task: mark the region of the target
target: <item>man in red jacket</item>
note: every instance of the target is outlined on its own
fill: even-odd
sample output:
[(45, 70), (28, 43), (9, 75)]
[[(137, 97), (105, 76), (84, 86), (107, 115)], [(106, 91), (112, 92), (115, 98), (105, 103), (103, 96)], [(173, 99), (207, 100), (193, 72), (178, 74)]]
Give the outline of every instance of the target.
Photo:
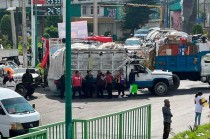
[(82, 77), (80, 75), (78, 70), (76, 71), (75, 72), (75, 73), (72, 77), (72, 85), (73, 89), (72, 87), (73, 92), (73, 96), (71, 97), (75, 98), (75, 94), (78, 90), (80, 99), (82, 98), (81, 94), (82, 82)]

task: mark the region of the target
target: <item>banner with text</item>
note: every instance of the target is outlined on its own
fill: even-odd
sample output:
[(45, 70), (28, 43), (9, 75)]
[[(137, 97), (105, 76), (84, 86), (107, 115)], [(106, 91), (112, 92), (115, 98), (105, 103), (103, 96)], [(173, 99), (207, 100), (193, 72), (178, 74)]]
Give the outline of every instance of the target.
[[(71, 37), (72, 39), (79, 38), (87, 38), (88, 36), (87, 21), (78, 21), (74, 22), (71, 22)], [(59, 38), (66, 38), (66, 34), (65, 23), (58, 23), (58, 32)]]

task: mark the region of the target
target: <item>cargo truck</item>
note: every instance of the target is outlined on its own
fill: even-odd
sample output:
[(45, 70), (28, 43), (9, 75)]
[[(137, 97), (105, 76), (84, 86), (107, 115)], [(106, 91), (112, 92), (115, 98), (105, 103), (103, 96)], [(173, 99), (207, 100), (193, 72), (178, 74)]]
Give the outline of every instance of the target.
[(173, 73), (173, 80), (174, 84), (172, 90), (178, 88), (180, 84), (180, 80), (184, 80), (199, 81), (210, 84), (210, 47), (209, 43), (204, 41), (203, 43), (202, 41), (195, 44), (194, 44), (190, 42), (173, 44), (174, 43), (170, 43), (159, 46), (159, 50), (156, 50), (155, 63), (155, 69), (160, 69), (165, 71), (169, 71)]
[[(108, 70), (112, 73), (114, 77), (119, 71), (122, 67), (128, 81), (128, 76), (132, 68), (136, 73), (136, 82), (135, 82), (138, 86), (138, 88), (147, 88), (153, 93), (160, 95), (164, 95), (168, 92), (168, 88), (173, 85), (172, 74), (173, 73), (165, 71), (157, 70), (152, 71), (145, 67), (142, 60), (135, 56), (138, 52), (129, 51), (123, 48), (109, 49), (110, 48), (104, 49), (98, 49), (91, 46), (89, 49), (87, 43), (84, 47), (80, 44), (73, 44), (72, 51), (71, 55), (72, 59), (71, 63), (72, 73), (77, 70), (81, 73), (82, 77), (85, 77), (87, 70), (91, 69), (94, 77), (96, 77), (97, 71), (100, 70), (104, 73)], [(51, 42), (49, 45), (50, 54), (49, 55), (50, 62), (48, 76), (48, 85), (51, 91), (58, 92), (57, 87), (56, 89), (55, 81), (59, 79), (64, 73), (65, 67), (65, 47), (62, 43), (54, 45), (56, 44), (53, 41), (52, 46), (55, 46), (59, 49), (55, 50), (55, 47), (51, 47)], [(75, 48), (75, 45), (78, 46), (78, 48)]]

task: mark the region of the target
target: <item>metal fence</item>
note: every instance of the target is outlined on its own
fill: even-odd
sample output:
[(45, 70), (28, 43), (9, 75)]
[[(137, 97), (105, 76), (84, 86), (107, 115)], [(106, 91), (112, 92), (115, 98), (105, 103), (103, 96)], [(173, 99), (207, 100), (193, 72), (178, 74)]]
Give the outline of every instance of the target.
[[(138, 107), (128, 110), (111, 114), (84, 120), (77, 119), (73, 119), (72, 125), (73, 129), (72, 134), (72, 139), (151, 139), (151, 104), (139, 107)], [(32, 133), (38, 133), (44, 129), (46, 134), (47, 139), (65, 139), (65, 122), (57, 122), (59, 123), (55, 123), (37, 127), (29, 130), (30, 133), (26, 135), (28, 135)], [(19, 136), (16, 138), (11, 138), (14, 139), (25, 139), (23, 138), (18, 138)], [(34, 139), (46, 139), (44, 138), (31, 138)], [(32, 136), (28, 136), (26, 137), (30, 137)]]

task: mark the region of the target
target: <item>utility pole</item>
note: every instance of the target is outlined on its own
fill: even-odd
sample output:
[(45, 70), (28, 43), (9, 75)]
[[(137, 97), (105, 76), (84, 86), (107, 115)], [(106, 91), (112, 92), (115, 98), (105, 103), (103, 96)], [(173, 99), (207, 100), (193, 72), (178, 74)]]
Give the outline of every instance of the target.
[(95, 36), (98, 35), (98, 22), (97, 9), (98, 9), (97, 4), (97, 0), (94, 0), (94, 7), (93, 5), (94, 12), (93, 10), (94, 16), (93, 17), (94, 23), (93, 21), (94, 27), (94, 33), (93, 33)]
[(26, 28), (27, 30), (26, 25), (26, 11), (25, 0), (22, 0), (22, 31), (23, 45), (22, 43), (23, 47), (23, 67), (25, 67), (26, 69), (27, 65), (27, 43)]
[[(14, 9), (10, 10), (11, 18), (11, 23), (12, 35), (13, 45), (13, 49), (17, 49), (17, 42), (16, 33), (16, 29), (14, 15), (14, 10), (12, 10)], [(10, 6), (12, 9), (13, 5), (13, 0), (10, 0)]]

